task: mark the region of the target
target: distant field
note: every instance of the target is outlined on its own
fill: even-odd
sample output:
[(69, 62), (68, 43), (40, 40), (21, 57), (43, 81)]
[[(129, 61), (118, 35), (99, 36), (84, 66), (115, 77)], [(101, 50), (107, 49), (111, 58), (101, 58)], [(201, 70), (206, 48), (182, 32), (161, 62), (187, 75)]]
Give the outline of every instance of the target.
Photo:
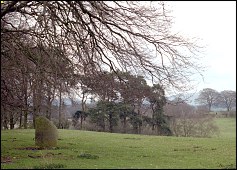
[(231, 137), (236, 138), (236, 118), (218, 118), (216, 119), (215, 120), (215, 121), (218, 126), (220, 130), (220, 137)]
[(8, 130), (1, 131), (1, 169), (12, 168), (23, 168), (27, 169), (38, 168), (88, 168), (92, 169), (115, 168), (119, 169), (124, 168), (180, 168), (184, 169), (199, 168), (212, 168), (217, 169), (236, 168), (236, 118), (218, 118), (216, 122), (220, 128), (220, 135), (212, 138), (171, 137), (151, 136), (141, 135), (121, 134), (72, 130), (59, 130), (60, 139), (57, 148), (50, 150), (34, 150), (34, 130), (30, 129), (24, 130)]

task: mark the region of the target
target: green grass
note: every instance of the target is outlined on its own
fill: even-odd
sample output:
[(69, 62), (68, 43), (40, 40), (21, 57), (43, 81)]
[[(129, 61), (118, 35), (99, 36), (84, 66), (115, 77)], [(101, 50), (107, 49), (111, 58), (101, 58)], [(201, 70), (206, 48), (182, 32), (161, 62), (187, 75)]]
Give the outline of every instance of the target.
[(236, 118), (217, 118), (216, 117), (215, 122), (219, 128), (220, 130), (220, 134), (218, 134), (222, 137), (231, 137), (236, 138)]
[[(175, 137), (150, 136), (144, 135), (120, 134), (99, 132), (72, 130), (59, 130), (59, 136), (58, 147), (50, 150), (31, 150), (34, 146), (34, 129), (20, 130), (7, 130), (1, 131), (1, 161), (6, 160), (10, 162), (0, 164), (2, 169), (11, 168), (22, 168), (27, 169), (46, 168), (71, 168), (78, 169), (82, 168), (99, 169), (106, 169), (113, 168), (117, 169), (132, 168), (140, 169), (141, 168), (159, 168), (166, 169), (183, 168), (187, 169), (194, 168), (212, 168), (217, 169), (236, 168), (236, 126), (235, 119), (232, 120), (221, 118), (216, 121), (219, 126), (221, 131), (219, 137), (207, 138)], [(22, 150), (27, 147), (30, 150)]]

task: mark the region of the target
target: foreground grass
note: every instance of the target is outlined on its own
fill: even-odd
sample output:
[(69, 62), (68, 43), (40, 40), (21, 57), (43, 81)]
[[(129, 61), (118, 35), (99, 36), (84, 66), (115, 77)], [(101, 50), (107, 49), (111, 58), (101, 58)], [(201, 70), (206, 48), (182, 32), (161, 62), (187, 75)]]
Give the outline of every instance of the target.
[[(34, 148), (34, 129), (28, 129), (26, 130), (17, 130), (1, 131), (1, 157), (10, 160), (6, 163), (1, 163), (1, 168), (22, 168), (26, 169), (39, 168), (88, 168), (93, 169), (98, 168), (103, 169), (116, 168), (114, 169), (135, 168), (186, 168), (213, 168), (217, 169), (230, 168), (236, 168), (236, 139), (234, 135), (221, 136), (222, 132), (221, 132), (219, 137), (207, 138), (194, 138), (149, 136), (143, 135), (121, 134), (97, 132), (73, 130), (59, 130), (59, 138), (58, 147), (50, 150), (22, 150), (22, 148), (30, 147)], [(218, 120), (220, 125), (222, 121)], [(224, 129), (221, 130), (228, 130), (228, 128)], [(220, 126), (227, 126), (224, 124)]]

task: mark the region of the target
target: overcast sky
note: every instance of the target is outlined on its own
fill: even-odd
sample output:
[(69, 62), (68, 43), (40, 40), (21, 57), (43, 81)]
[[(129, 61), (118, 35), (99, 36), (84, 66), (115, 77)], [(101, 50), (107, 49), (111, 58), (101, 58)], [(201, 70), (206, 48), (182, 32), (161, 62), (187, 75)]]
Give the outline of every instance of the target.
[(232, 90), (236, 91), (236, 1), (188, 1), (165, 1), (167, 7), (172, 10), (172, 16), (175, 17), (173, 26), (175, 30), (183, 35), (200, 38), (201, 45), (205, 45), (205, 52), (199, 55), (205, 56), (204, 57), (201, 62), (208, 66), (206, 71), (204, 73), (204, 83), (201, 79), (197, 81), (200, 83), (197, 88), (198, 91), (204, 88), (210, 88), (214, 89), (218, 91), (228, 90)]

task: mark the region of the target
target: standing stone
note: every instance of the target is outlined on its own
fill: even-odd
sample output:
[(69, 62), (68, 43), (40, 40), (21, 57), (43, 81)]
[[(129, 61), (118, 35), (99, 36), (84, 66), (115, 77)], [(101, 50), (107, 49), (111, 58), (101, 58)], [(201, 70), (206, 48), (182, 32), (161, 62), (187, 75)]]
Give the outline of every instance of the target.
[(56, 127), (51, 121), (46, 118), (42, 116), (40, 116), (36, 118), (35, 123), (35, 145), (40, 147), (43, 148), (47, 148), (56, 147), (57, 145), (58, 136), (58, 132)]

